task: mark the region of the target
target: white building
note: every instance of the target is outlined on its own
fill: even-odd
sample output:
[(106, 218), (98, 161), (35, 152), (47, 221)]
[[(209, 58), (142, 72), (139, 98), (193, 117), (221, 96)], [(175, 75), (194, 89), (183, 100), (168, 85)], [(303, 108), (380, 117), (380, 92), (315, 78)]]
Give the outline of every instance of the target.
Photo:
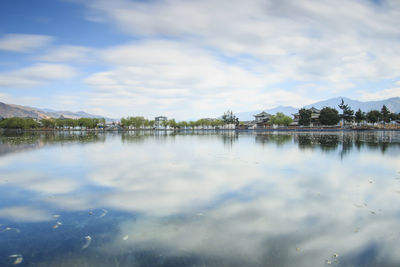
[(159, 117), (155, 117), (155, 123), (154, 125), (155, 129), (165, 129), (167, 128), (163, 125), (163, 121), (164, 122), (168, 120), (167, 117), (161, 116), (157, 116)]

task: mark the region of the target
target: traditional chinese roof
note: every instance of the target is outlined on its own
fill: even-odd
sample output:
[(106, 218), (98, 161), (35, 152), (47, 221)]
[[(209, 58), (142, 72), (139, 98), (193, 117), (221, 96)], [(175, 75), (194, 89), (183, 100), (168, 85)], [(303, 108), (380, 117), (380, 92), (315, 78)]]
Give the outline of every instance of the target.
[(310, 110), (314, 113), (320, 113), (320, 110), (314, 107), (310, 108)]
[(258, 114), (254, 115), (254, 117), (271, 117), (272, 115), (263, 111), (264, 112), (262, 112)]
[(163, 116), (159, 116), (154, 118), (156, 119), (154, 120), (164, 120), (165, 119), (166, 121), (167, 117)]

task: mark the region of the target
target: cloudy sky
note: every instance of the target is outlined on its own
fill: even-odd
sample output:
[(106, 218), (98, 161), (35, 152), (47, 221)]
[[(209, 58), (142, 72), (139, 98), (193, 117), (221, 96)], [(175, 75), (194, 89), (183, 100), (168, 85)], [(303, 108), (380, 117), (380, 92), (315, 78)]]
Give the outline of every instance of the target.
[(343, 96), (361, 100), (374, 100), (400, 96), (400, 2), (396, 0), (303, 0), (299, 1), (281, 0), (204, 0), (200, 1), (174, 0), (56, 0), (2, 0), (0, 4), (0, 102), (71, 111), (82, 110), (111, 117), (144, 115), (149, 118), (161, 114), (180, 119), (220, 116), (227, 108), (237, 112), (271, 108), (281, 105), (301, 106), (332, 97)]

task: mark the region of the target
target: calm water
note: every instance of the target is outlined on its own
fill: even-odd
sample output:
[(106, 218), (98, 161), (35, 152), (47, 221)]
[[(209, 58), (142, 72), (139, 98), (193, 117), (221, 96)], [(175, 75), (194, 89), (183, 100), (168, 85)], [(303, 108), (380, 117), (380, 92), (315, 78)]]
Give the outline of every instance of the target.
[(35, 135), (0, 135), (0, 266), (112, 266), (326, 266), (400, 266), (400, 132), (349, 133), (289, 133), (159, 134), (88, 134), (84, 133)]

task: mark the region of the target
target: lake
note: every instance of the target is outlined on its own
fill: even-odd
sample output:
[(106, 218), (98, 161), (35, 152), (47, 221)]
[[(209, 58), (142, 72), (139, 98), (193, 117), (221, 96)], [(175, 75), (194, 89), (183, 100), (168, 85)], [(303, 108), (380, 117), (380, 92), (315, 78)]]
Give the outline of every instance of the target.
[(310, 133), (264, 132), (254, 133), (216, 132), (182, 133), (178, 134), (159, 132), (148, 133), (97, 134), (84, 132), (0, 134), (0, 266), (305, 266), (400, 266), (400, 131), (367, 131), (362, 132), (314, 132)]

